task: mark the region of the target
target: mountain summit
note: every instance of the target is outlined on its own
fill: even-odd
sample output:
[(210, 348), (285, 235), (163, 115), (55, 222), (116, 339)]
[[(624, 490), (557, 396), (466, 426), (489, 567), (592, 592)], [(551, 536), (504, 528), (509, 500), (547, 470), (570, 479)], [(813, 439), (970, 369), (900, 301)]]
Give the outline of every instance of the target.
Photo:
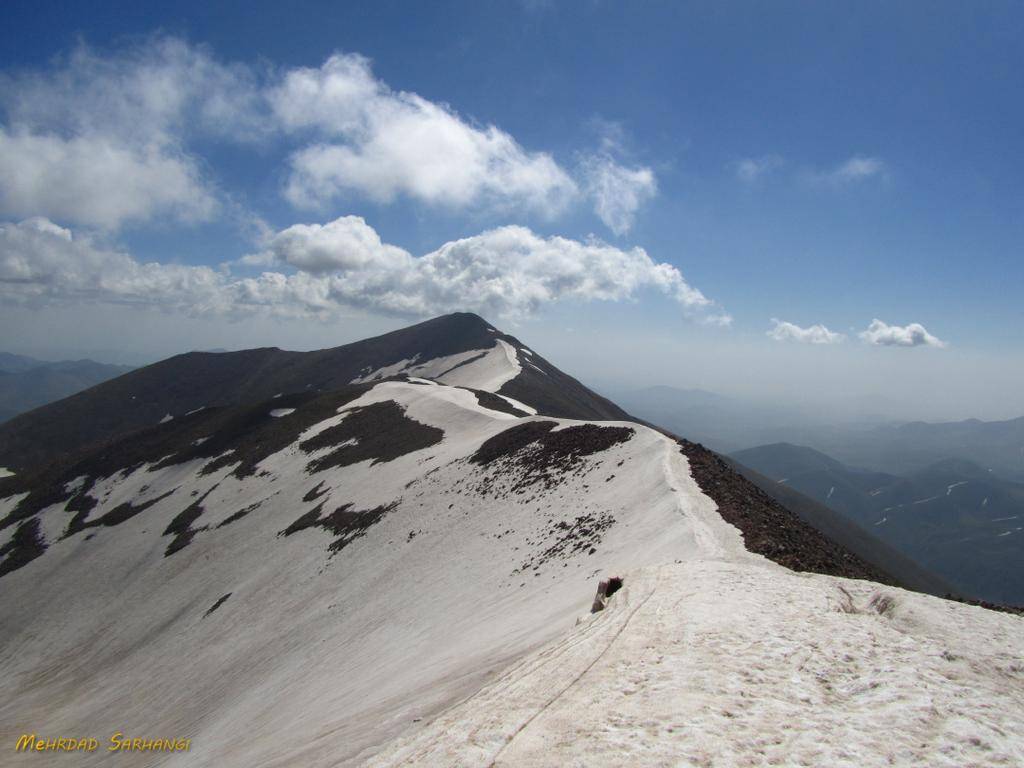
[[(0, 680), (0, 739), (13, 744), (22, 733), (169, 736), (191, 739), (189, 764), (211, 766), (664, 764), (670, 762), (934, 763), (952, 753), (964, 763), (1019, 757), (1021, 618), (900, 590), (885, 573), (780, 506), (703, 448), (635, 421), (515, 339), (474, 315), (458, 314), (336, 349), (305, 353), (266, 349), (221, 354), (189, 353), (137, 371), (16, 419), (0, 437), (14, 476), (0, 479), (0, 645), (6, 674)], [(96, 766), (109, 758), (98, 750), (75, 763)], [(935, 735), (949, 718), (971, 726)], [(36, 759), (16, 752), (13, 764)]]
[[(188, 352), (131, 372), (66, 399), (42, 407), (0, 425), (0, 466), (20, 470), (124, 433), (199, 409), (252, 402), (280, 395), (331, 391), (351, 384), (398, 375), (425, 376), (455, 383), (465, 381), (515, 397), (528, 392), (542, 414), (574, 418), (626, 418), (625, 412), (599, 396), (475, 314), (457, 312), (360, 342), (305, 353), (266, 348), (224, 353)], [(481, 377), (484, 370), (494, 372), (490, 380)]]

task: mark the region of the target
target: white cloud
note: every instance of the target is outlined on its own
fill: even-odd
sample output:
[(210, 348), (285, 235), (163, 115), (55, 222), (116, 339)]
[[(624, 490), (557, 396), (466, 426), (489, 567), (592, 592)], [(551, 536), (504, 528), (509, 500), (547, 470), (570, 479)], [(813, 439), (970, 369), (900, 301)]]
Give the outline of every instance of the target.
[(644, 167), (628, 168), (611, 160), (614, 141), (603, 139), (601, 152), (570, 173), (546, 152), (528, 150), (496, 125), (474, 123), (449, 106), (406, 91), (395, 91), (373, 74), (369, 60), (356, 54), (336, 53), (318, 67), (278, 69), (220, 62), (207, 50), (174, 38), (158, 37), (102, 55), (84, 44), (46, 70), (0, 77), (0, 215), (17, 218), (40, 215), (66, 223), (108, 230), (157, 219), (190, 223), (221, 215), (250, 219), (215, 186), (206, 163), (194, 152), (200, 138), (239, 143), (271, 142), (288, 155), (283, 196), (295, 206), (317, 210), (341, 198), (358, 197), (385, 203), (404, 198), (432, 206), (530, 212), (551, 219), (585, 198), (593, 199), (598, 216), (618, 235), (629, 230), (637, 209), (657, 191), (653, 171)]
[(13, 216), (43, 215), (59, 220), (112, 229), (126, 222), (144, 220), (159, 214), (187, 222), (208, 220), (218, 208), (216, 197), (206, 188), (196, 164), (187, 157), (160, 146), (126, 148), (122, 143), (109, 137), (89, 135), (65, 139), (52, 134), (8, 133), (0, 125), (0, 213)]
[(371, 269), (401, 270), (409, 267), (410, 255), (402, 249), (382, 242), (377, 232), (358, 216), (345, 216), (325, 224), (297, 224), (270, 236), (265, 253), (243, 258), (243, 263), (269, 265), (277, 262), (314, 274), (338, 271), (355, 271)]
[(821, 324), (816, 324), (805, 328), (792, 323), (772, 318), (773, 328), (766, 332), (768, 336), (777, 341), (791, 341), (814, 344), (834, 344), (842, 342), (845, 338), (843, 334), (831, 331), (825, 326)]
[[(669, 296), (688, 312), (705, 316), (715, 305), (698, 290), (689, 285), (674, 266), (653, 261), (642, 248), (623, 250), (597, 240), (583, 242), (561, 237), (543, 238), (525, 227), (507, 226), (451, 242), (417, 259), (400, 248), (382, 243), (376, 232), (359, 217), (349, 216), (321, 225), (294, 225), (272, 237), (265, 252), (256, 255), (255, 262), (274, 261), (321, 274), (330, 284), (330, 296), (341, 305), (365, 307), (394, 314), (430, 315), (470, 308), (503, 316), (526, 316), (545, 304), (570, 299), (585, 301), (620, 301), (634, 299), (642, 289), (654, 288)], [(727, 322), (724, 315), (714, 315), (717, 322)]]
[(734, 170), (737, 178), (746, 183), (753, 183), (781, 167), (784, 159), (777, 155), (765, 155), (757, 158), (744, 158), (734, 164)]
[(514, 205), (547, 214), (559, 213), (578, 194), (576, 183), (547, 153), (526, 151), (510, 135), (496, 127), (472, 125), (446, 105), (431, 102), (413, 93), (393, 91), (373, 76), (368, 60), (355, 54), (335, 54), (320, 67), (292, 69), (269, 94), (275, 116), (286, 131), (310, 133), (319, 140), (293, 154), (285, 196), (298, 207), (317, 208), (347, 193), (359, 193), (385, 203), (403, 194), (427, 204), (460, 207), (483, 204)]
[(207, 267), (196, 267), (168, 264), (141, 264), (126, 253), (96, 245), (88, 238), (74, 238), (72, 232), (43, 218), (34, 218), (15, 224), (0, 225), (0, 294), (7, 300), (22, 303), (44, 303), (48, 301), (94, 301), (198, 308), (215, 303), (224, 276)]
[(808, 177), (812, 183), (823, 184), (838, 187), (859, 183), (874, 178), (882, 178), (888, 173), (888, 166), (879, 158), (860, 156), (853, 156), (830, 170), (811, 172)]
[(595, 211), (604, 224), (617, 235), (623, 235), (632, 228), (636, 212), (641, 205), (656, 194), (657, 184), (653, 171), (648, 167), (628, 168), (618, 163), (605, 153), (585, 158), (581, 165), (588, 193), (594, 201)]
[(859, 334), (860, 338), (870, 344), (878, 346), (896, 346), (903, 347), (930, 346), (939, 348), (946, 347), (947, 343), (930, 334), (923, 325), (916, 323), (911, 323), (905, 326), (890, 325), (876, 318), (871, 323), (867, 329)]
[(258, 130), (255, 105), (260, 99), (249, 70), (218, 64), (203, 50), (174, 39), (156, 39), (106, 58), (81, 45), (66, 60), (44, 73), (25, 73), (0, 78), (0, 100), (6, 123), (0, 126), (0, 214), (11, 216), (40, 215), (82, 225), (113, 229), (123, 224), (160, 217), (189, 222), (211, 218), (218, 208), (212, 185), (203, 178), (199, 161), (184, 150), (185, 133), (229, 134), (233, 140)]
[(623, 250), (597, 240), (582, 242), (560, 237), (542, 237), (523, 227), (508, 226), (448, 243), (419, 259), (399, 248), (381, 242), (376, 232), (358, 217), (344, 217), (324, 225), (295, 225), (270, 237), (266, 250), (246, 262), (287, 265), (294, 272), (265, 271), (256, 277), (244, 277), (202, 266), (137, 262), (132, 256), (39, 218), (0, 226), (0, 297), (14, 302), (34, 304), (80, 302), (135, 304), (194, 314), (243, 315), (255, 312), (289, 316), (332, 316), (345, 308), (358, 307), (390, 315), (424, 316), (469, 309), (496, 316), (525, 316), (550, 303), (561, 301), (634, 301), (643, 290), (656, 289), (677, 303), (687, 315), (715, 324), (728, 324), (728, 316), (716, 311), (714, 303), (689, 284), (673, 265), (654, 262), (642, 248)]

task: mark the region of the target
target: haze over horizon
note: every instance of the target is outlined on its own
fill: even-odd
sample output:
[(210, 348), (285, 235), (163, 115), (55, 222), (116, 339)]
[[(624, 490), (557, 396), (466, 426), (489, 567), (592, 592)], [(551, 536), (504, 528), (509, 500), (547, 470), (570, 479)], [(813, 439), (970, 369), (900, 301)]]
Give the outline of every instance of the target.
[(701, 389), (822, 414), (937, 420), (1024, 416), (1024, 263), (1020, 258), (1024, 201), (1018, 91), (1024, 11), (1011, 4), (833, 8), (799, 2), (734, 12), (683, 4), (672, 7), (487, 3), (413, 8), (395, 2), (301, 14), (269, 5), (221, 15), (194, 3), (174, 12), (109, 3), (102, 10), (15, 2), (6, 7), (0, 58), (0, 350), (53, 359), (85, 357), (138, 365), (190, 349), (274, 347), (302, 350), (336, 346), (454, 310), (476, 311), (589, 384), (606, 389), (663, 385)]

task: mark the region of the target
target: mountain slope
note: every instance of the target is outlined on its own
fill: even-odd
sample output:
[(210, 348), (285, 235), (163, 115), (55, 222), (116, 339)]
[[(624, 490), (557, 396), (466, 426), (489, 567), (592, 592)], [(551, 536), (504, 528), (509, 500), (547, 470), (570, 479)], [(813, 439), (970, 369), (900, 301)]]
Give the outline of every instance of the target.
[(731, 458), (725, 458), (728, 465), (780, 504), (829, 538), (841, 544), (866, 562), (891, 575), (896, 584), (912, 590), (941, 597), (952, 595), (972, 597), (939, 576), (842, 514), (796, 490), (788, 484), (782, 484), (743, 465)]
[(1007, 481), (973, 463), (959, 459), (947, 459), (903, 477), (848, 468), (821, 453), (799, 446), (775, 444), (737, 452), (732, 458), (769, 478), (778, 485), (792, 488), (834, 509), (953, 585), (954, 592), (996, 602), (1024, 605), (1024, 485)]
[[(191, 738), (188, 756), (138, 755), (140, 763), (239, 766), (394, 764), (408, 758), (417, 765), (551, 764), (556, 755), (519, 752), (552, 742), (552, 716), (608, 721), (621, 708), (607, 751), (586, 764), (622, 764), (622, 745), (631, 744), (629, 764), (664, 764), (664, 755), (643, 751), (643, 743), (674, 744), (660, 726), (659, 701), (698, 702), (707, 713), (736, 709), (745, 669), (767, 728), (813, 705), (847, 726), (834, 737), (822, 730), (816, 741), (836, 753), (846, 743), (878, 745), (877, 718), (850, 717), (866, 707), (857, 679), (886, 660), (921, 664), (938, 700), (956, 702), (958, 731), (937, 739), (934, 718), (905, 723), (918, 758), (933, 765), (954, 746), (980, 765), (1020, 758), (1019, 744), (993, 735), (1020, 730), (1024, 683), (1014, 666), (1024, 648), (1019, 619), (875, 584), (884, 576), (737, 477), (715, 454), (632, 421), (590, 421), (532, 414), (553, 393), (544, 379), (522, 379), (522, 400), (504, 394), (529, 355), (502, 336), (481, 355), (478, 346), (366, 370), (333, 391), (306, 391), (182, 414), (0, 481), (0, 740), (16, 741), (22, 733), (152, 736)], [(974, 620), (983, 631), (970, 647), (954, 637), (945, 647), (964, 658), (962, 680), (945, 677), (932, 628), (919, 618), (949, 613), (944, 629)], [(919, 676), (873, 675), (870, 700), (904, 701), (921, 689)], [(777, 677), (801, 674), (819, 700), (779, 699)], [(615, 575), (625, 584), (595, 617), (588, 614), (598, 582)], [(758, 744), (743, 731), (720, 728), (728, 753), (752, 756)], [(845, 671), (821, 683), (814, 675), (814, 642)], [(666, 679), (653, 676), (658, 649), (679, 669)], [(111, 758), (102, 750), (75, 756), (75, 765), (105, 765)], [(683, 750), (702, 746), (702, 729), (689, 728)], [(11, 753), (10, 765), (37, 764), (37, 755)], [(856, 764), (884, 764), (879, 748)], [(608, 678), (631, 686), (619, 689), (608, 699)], [(599, 398), (563, 406), (591, 410)], [(974, 704), (981, 695), (993, 707), (982, 712)], [(601, 694), (601, 709), (583, 704)]]
[[(621, 409), (597, 395), (476, 315), (460, 313), (444, 316), (374, 338), (331, 349), (308, 352), (294, 352), (266, 348), (227, 353), (190, 352), (147, 366), (87, 391), (20, 416), (0, 426), (0, 466), (21, 470), (132, 430), (155, 424), (168, 416), (178, 417), (196, 409), (259, 401), (280, 394), (334, 390), (354, 382), (399, 374), (438, 376), (445, 372), (436, 366), (452, 368), (447, 380), (458, 383), (460, 375), (456, 367), (477, 356), (498, 355), (512, 347), (515, 368), (497, 388), (512, 397), (530, 390), (541, 414), (576, 418), (627, 418)], [(417, 368), (424, 361), (434, 361), (430, 370)]]

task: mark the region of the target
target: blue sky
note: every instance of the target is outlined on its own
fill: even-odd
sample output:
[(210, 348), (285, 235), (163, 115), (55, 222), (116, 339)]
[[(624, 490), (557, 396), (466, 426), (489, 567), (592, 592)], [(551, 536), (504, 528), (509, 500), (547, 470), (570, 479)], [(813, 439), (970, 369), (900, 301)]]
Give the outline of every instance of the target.
[[(2, 347), (52, 356), (78, 350), (147, 358), (195, 347), (327, 346), (455, 308), (480, 310), (588, 380), (619, 384), (634, 369), (656, 383), (823, 399), (885, 395), (898, 409), (929, 402), (926, 416), (1011, 416), (1024, 412), (1024, 258), (1024, 107), (1020, 98), (1024, 9), (1015, 4), (631, 3), (261, 3), (177, 4), (172, 10), (129, 3), (10, 3), (0, 26), (0, 227)], [(287, 286), (250, 283), (265, 271), (289, 280)], [(177, 271), (137, 268), (152, 261)], [(458, 266), (462, 283), (445, 277)]]

